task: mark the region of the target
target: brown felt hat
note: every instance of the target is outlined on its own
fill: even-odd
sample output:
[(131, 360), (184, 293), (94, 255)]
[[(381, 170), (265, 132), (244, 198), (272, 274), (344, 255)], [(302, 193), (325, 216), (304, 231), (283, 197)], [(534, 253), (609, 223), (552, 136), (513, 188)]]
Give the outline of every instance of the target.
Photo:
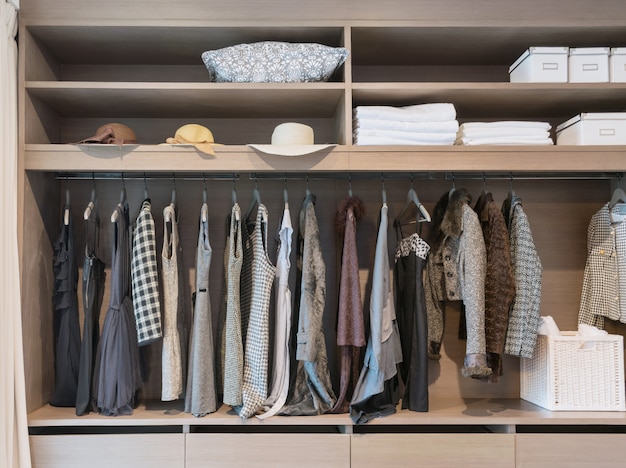
[(82, 144), (86, 143), (115, 144), (119, 145), (128, 144), (137, 144), (136, 136), (133, 130), (129, 127), (123, 124), (117, 123), (108, 123), (98, 128), (95, 135), (78, 142)]

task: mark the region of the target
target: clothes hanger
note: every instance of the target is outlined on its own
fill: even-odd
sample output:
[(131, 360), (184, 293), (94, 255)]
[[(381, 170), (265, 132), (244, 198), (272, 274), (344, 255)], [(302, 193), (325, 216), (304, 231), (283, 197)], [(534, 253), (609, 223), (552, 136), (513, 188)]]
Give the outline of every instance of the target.
[(511, 204), (513, 199), (516, 195), (513, 189), (513, 175), (511, 172), (510, 177), (510, 187), (508, 195), (506, 201), (506, 203), (510, 209)]
[(353, 197), (352, 186), (352, 181), (351, 174), (348, 174), (348, 182), (349, 180), (348, 189), (348, 195), (349, 197)]
[(175, 174), (173, 174), (172, 178), (173, 184), (173, 188), (171, 194), (171, 201), (169, 206), (173, 209), (171, 210), (165, 210), (164, 213), (164, 218), (165, 222), (171, 222), (172, 220), (171, 215), (172, 217), (172, 211), (176, 210), (175, 209), (176, 203), (176, 189)]
[(382, 191), (381, 189), (382, 202), (385, 207), (387, 204), (387, 196), (385, 186), (384, 175), (382, 174), (381, 173)]
[(201, 210), (201, 219), (203, 223), (206, 223), (208, 219), (207, 195), (206, 182), (206, 177), (204, 173), (203, 176), (203, 202)]
[(414, 206), (418, 209), (417, 210), (415, 221), (410, 221), (408, 224), (423, 222), (431, 222), (431, 217), (429, 213), (425, 207), (420, 201), (413, 187), (413, 176), (411, 176), (411, 185), (409, 190), (407, 194), (407, 198), (406, 203), (404, 207), (396, 219), (401, 220), (408, 211), (408, 210)]
[(65, 201), (64, 214), (64, 225), (68, 227), (70, 220), (70, 193), (69, 188), (66, 187)]
[[(123, 207), (127, 200), (126, 190), (125, 185), (124, 175), (122, 172), (122, 188), (120, 194), (120, 198), (119, 202), (117, 206), (119, 207)], [(111, 222), (113, 223), (117, 222), (119, 214), (117, 208), (118, 207), (116, 207), (111, 216)]]
[(93, 188), (92, 188), (90, 200), (87, 206), (84, 211), (83, 218), (84, 216), (84, 220), (88, 220), (90, 218), (93, 211), (95, 207), (96, 199), (95, 177), (93, 173), (92, 173)]
[(620, 204), (626, 204), (626, 194), (621, 187), (621, 179), (622, 175), (618, 173), (618, 187), (615, 189), (609, 202), (609, 209), (612, 209), (615, 205)]
[(147, 185), (146, 173), (144, 172), (143, 176), (144, 184), (144, 200), (148, 200), (149, 198), (148, 186)]
[(258, 181), (255, 175), (254, 179), (255, 183), (255, 187), (253, 191), (253, 194), (250, 205), (247, 212), (246, 217), (247, 218), (249, 218), (252, 213), (254, 208), (259, 206), (263, 203), (261, 203), (261, 198), (260, 193), (258, 187)]
[[(233, 173), (233, 186), (231, 195), (232, 197), (232, 202), (233, 206), (238, 204), (237, 203), (237, 199), (236, 182), (236, 177)], [(235, 217), (236, 221), (240, 221), (240, 213), (238, 209), (235, 213)]]
[(288, 194), (287, 181), (286, 174), (284, 177), (284, 186), (283, 193), (284, 205), (284, 209), (287, 210), (289, 209)]
[(305, 175), (306, 187), (306, 191), (305, 192), (306, 196), (312, 195), (309, 187), (309, 177), (308, 173), (306, 174)]

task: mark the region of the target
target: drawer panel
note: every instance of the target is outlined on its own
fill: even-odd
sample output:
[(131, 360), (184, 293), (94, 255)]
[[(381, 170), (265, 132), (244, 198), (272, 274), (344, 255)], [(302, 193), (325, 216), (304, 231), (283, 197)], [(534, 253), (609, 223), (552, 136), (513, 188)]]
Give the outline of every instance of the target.
[(348, 468), (350, 464), (350, 435), (340, 434), (243, 434), (233, 433), (229, 434), (187, 434), (186, 454), (186, 468), (213, 467), (283, 467), (288, 468), (321, 467), (343, 467)]
[(624, 434), (545, 434), (516, 434), (516, 458), (518, 467), (537, 468), (574, 468), (601, 467), (605, 468), (612, 467), (623, 467), (626, 459), (626, 446), (624, 442), (625, 438)]
[(351, 452), (352, 468), (389, 467), (426, 466), (430, 468), (459, 466), (465, 468), (478, 467), (483, 468), (487, 466), (491, 468), (501, 467), (511, 468), (515, 466), (515, 447), (514, 434), (428, 434), (420, 433), (418, 434), (356, 434), (352, 436)]
[(73, 435), (45, 435), (29, 436), (33, 468), (82, 468), (86, 467), (95, 468), (167, 468), (184, 467), (184, 434), (95, 434)]

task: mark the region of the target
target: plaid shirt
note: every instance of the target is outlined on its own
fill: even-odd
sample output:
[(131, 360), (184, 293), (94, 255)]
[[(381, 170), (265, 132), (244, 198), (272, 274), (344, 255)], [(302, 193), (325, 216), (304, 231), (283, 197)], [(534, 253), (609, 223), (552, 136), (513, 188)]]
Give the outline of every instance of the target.
[(144, 200), (140, 212), (137, 218), (133, 238), (131, 270), (132, 280), (132, 293), (138, 340), (140, 346), (147, 344), (162, 337), (160, 302), (159, 297), (155, 226), (151, 211), (151, 205), (149, 200)]

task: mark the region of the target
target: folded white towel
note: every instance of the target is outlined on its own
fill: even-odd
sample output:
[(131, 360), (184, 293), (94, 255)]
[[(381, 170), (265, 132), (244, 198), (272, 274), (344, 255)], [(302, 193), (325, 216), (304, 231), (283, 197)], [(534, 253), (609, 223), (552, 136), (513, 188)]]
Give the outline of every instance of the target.
[(460, 138), (455, 141), (455, 145), (552, 145), (554, 144), (551, 138), (514, 137), (486, 137), (482, 138)]
[(550, 136), (549, 131), (541, 128), (526, 128), (504, 127), (493, 127), (491, 128), (460, 128), (458, 133), (460, 137), (474, 138), (478, 138), (496, 136), (532, 136), (536, 137), (547, 138)]
[(381, 136), (361, 136), (355, 139), (354, 145), (454, 145), (454, 134), (444, 134), (448, 137), (435, 140), (431, 139), (431, 140), (424, 139), (420, 140), (407, 140)]
[(542, 128), (546, 130), (551, 130), (551, 126), (548, 122), (528, 121), (495, 121), (493, 122), (466, 122), (461, 125), (461, 128), (478, 128), (501, 127), (533, 128)]
[(363, 118), (353, 119), (353, 129), (360, 129), (393, 130), (409, 132), (442, 133), (458, 132), (459, 125), (457, 120), (452, 120), (436, 122), (427, 121), (423, 122), (410, 122), (394, 120), (387, 120)]
[(361, 129), (358, 129), (353, 132), (353, 134), (355, 141), (360, 142), (364, 137), (381, 138), (389, 138), (397, 140), (402, 140), (421, 143), (424, 144), (452, 144), (456, 137), (456, 133), (454, 132), (440, 133), (410, 132), (391, 130)]
[(406, 121), (405, 122), (447, 121), (456, 119), (456, 110), (453, 104), (449, 103), (428, 103), (401, 107), (385, 106), (357, 106), (354, 110), (354, 117), (359, 119), (364, 118), (372, 119)]

